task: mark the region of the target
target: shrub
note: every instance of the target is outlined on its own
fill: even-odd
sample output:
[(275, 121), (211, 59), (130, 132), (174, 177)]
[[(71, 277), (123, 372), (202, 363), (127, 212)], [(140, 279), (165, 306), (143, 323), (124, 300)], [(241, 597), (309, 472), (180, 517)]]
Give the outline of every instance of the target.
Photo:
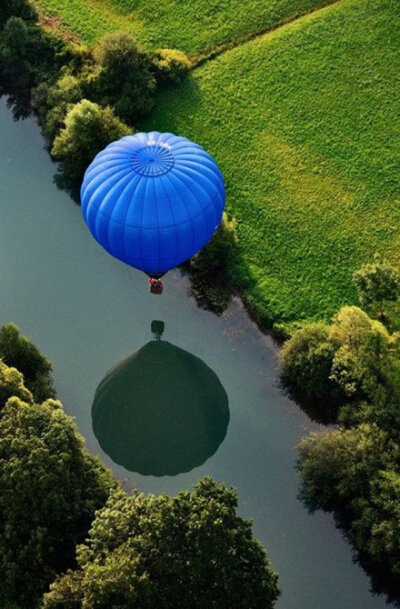
[(161, 49), (155, 53), (152, 59), (155, 77), (159, 84), (178, 83), (182, 80), (191, 68), (191, 63), (187, 56), (181, 51), (173, 49)]
[(60, 164), (57, 180), (58, 184), (69, 191), (75, 199), (79, 199), (79, 187), (86, 169), (96, 154), (100, 151), (109, 143), (131, 133), (131, 129), (116, 117), (111, 108), (102, 108), (97, 104), (84, 99), (70, 109), (65, 119), (65, 126), (55, 140), (51, 152), (54, 157)]

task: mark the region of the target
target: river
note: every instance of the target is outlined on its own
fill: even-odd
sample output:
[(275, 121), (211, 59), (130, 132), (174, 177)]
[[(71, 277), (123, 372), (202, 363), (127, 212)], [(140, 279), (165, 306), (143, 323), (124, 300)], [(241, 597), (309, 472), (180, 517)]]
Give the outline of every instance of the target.
[[(187, 296), (187, 280), (176, 271), (167, 275), (163, 297), (148, 294), (146, 278), (110, 257), (91, 238), (81, 218), (79, 208), (51, 182), (55, 169), (44, 149), (40, 133), (33, 119), (15, 123), (3, 99), (0, 103), (0, 286), (0, 322), (14, 321), (54, 363), (54, 375), (57, 392), (68, 414), (73, 415), (90, 451), (99, 455), (118, 477), (146, 492), (171, 493), (190, 488), (199, 478), (207, 474), (238, 488), (240, 513), (254, 520), (254, 531), (266, 547), (274, 568), (279, 572), (282, 593), (277, 609), (377, 609), (386, 606), (384, 598), (371, 595), (369, 579), (360, 567), (352, 561), (351, 549), (328, 515), (321, 513), (309, 515), (297, 498), (298, 478), (295, 468), (297, 442), (303, 436), (316, 427), (296, 405), (281, 394), (277, 385), (277, 348), (271, 338), (261, 334), (249, 319), (239, 301), (234, 301), (222, 318), (198, 309), (193, 299)], [(200, 359), (216, 374), (229, 399), (229, 422), (226, 435), (216, 452), (204, 463), (188, 472), (173, 476), (139, 475), (113, 463), (101, 450), (92, 430), (91, 407), (97, 386), (110, 368), (152, 340), (150, 326), (154, 319), (165, 323), (164, 339)]]

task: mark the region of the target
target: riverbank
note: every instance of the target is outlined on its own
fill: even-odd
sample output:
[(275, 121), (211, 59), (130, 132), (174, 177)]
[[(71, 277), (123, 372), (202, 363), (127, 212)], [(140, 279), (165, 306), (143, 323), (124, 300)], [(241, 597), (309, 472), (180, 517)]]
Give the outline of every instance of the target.
[[(1, 148), (0, 183), (3, 217), (0, 227), (0, 274), (3, 284), (0, 323), (14, 320), (54, 363), (55, 386), (68, 414), (74, 416), (91, 452), (99, 455), (118, 477), (146, 492), (177, 494), (178, 490), (188, 489), (201, 477), (207, 474), (238, 488), (241, 514), (254, 520), (256, 534), (267, 547), (274, 566), (279, 572), (283, 594), (276, 607), (282, 609), (307, 609), (311, 606), (329, 609), (385, 609), (384, 598), (371, 596), (368, 577), (353, 561), (350, 547), (336, 528), (331, 517), (320, 513), (310, 516), (297, 498), (298, 478), (295, 468), (296, 444), (310, 431), (318, 429), (294, 403), (282, 396), (278, 387), (276, 347), (270, 337), (260, 334), (236, 298), (221, 318), (198, 308), (193, 299), (187, 298), (188, 282), (177, 270), (169, 275), (162, 299), (149, 295), (142, 275), (112, 259), (89, 236), (77, 208), (68, 196), (52, 184), (54, 169), (43, 146), (39, 130), (33, 120), (15, 123), (2, 100), (0, 107)], [(91, 407), (96, 388), (107, 371), (124, 357), (139, 349), (152, 339), (150, 324), (154, 318), (165, 322), (164, 339), (202, 359), (218, 376), (228, 395), (230, 418), (226, 437), (215, 455), (203, 465), (187, 473), (172, 477), (141, 476), (116, 465), (101, 451), (92, 430)]]

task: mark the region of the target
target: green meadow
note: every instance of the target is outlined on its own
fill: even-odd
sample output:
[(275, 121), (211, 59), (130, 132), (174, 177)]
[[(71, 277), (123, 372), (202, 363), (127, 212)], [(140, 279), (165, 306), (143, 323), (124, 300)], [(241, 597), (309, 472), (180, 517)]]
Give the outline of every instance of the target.
[(354, 270), (379, 252), (396, 262), (400, 262), (400, 208), (398, 175), (400, 164), (400, 4), (395, 0), (340, 0), (335, 4), (319, 10), (227, 52), (201, 66), (178, 88), (165, 91), (159, 98), (156, 110), (144, 127), (175, 132), (196, 140), (215, 156), (226, 178), (229, 213), (237, 218), (241, 262), (232, 269), (235, 283), (259, 319), (265, 323), (294, 321), (329, 316), (343, 304), (356, 301), (351, 279)]
[(89, 44), (93, 44), (105, 34), (118, 30), (130, 31), (144, 47), (149, 49), (164, 48), (177, 48), (191, 55), (207, 54), (213, 50), (236, 44), (254, 35), (323, 5), (328, 4), (330, 0), (161, 0), (154, 2), (147, 0), (33, 0), (34, 4), (42, 15), (47, 18), (46, 23)]

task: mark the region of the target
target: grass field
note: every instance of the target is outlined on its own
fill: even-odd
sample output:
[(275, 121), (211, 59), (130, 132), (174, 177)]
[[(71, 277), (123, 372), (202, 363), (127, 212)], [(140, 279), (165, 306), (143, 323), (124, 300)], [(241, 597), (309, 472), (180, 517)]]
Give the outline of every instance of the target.
[(377, 251), (400, 263), (400, 189), (398, 175), (400, 164), (400, 3), (395, 0), (340, 0), (336, 3), (225, 53), (195, 70), (190, 78), (177, 89), (167, 91), (159, 98), (157, 109), (145, 127), (171, 131), (190, 137), (202, 144), (216, 157), (226, 177), (229, 211), (237, 217), (242, 263), (235, 269), (236, 283), (263, 321), (290, 321), (331, 315), (342, 304), (356, 301), (350, 281), (353, 271)]
[(287, 20), (292, 19), (317, 7), (328, 4), (331, 0), (157, 0), (157, 2), (149, 0), (31, 0), (43, 16), (47, 17), (47, 23), (92, 45), (102, 36), (112, 31), (123, 30), (131, 32), (144, 47), (149, 49), (164, 48), (179, 48), (190, 55), (205, 54), (222, 46), (236, 44), (258, 32), (265, 31)]

